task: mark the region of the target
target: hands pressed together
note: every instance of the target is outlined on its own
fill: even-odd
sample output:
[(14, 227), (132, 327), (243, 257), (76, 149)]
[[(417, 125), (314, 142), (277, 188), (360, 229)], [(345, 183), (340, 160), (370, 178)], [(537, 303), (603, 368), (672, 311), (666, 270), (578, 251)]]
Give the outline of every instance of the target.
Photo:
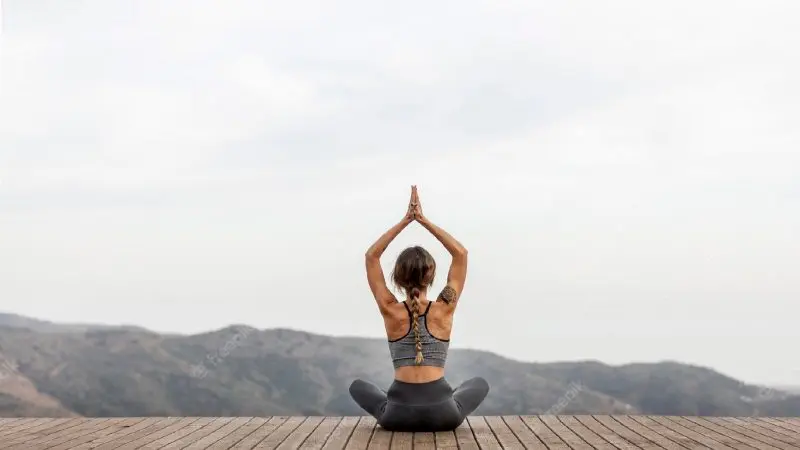
[(411, 196), (406, 214), (404, 220), (408, 222), (416, 221), (421, 222), (425, 220), (422, 209), (416, 185), (412, 185), (411, 190)]

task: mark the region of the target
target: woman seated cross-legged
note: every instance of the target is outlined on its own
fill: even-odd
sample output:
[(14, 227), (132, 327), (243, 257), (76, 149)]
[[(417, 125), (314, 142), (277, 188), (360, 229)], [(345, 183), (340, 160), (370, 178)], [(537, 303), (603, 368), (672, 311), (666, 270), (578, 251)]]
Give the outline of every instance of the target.
[[(447, 356), (454, 313), (465, 282), (467, 267), (467, 251), (459, 242), (442, 229), (432, 223), (423, 215), (416, 186), (412, 186), (411, 199), (405, 217), (376, 241), (366, 253), (366, 268), (368, 281), (384, 321), (396, 378), (387, 391), (363, 380), (355, 380), (350, 387), (350, 394), (357, 404), (376, 419), (379, 425), (389, 431), (433, 432), (454, 430), (479, 406), (489, 392), (489, 386), (483, 378), (472, 378), (453, 390), (444, 377), (444, 367)], [(416, 246), (405, 249), (398, 257), (391, 275), (393, 283), (405, 293), (405, 301), (399, 302), (387, 287), (380, 263), (380, 257), (392, 241), (403, 229), (414, 221), (426, 228), (442, 243), (452, 256), (446, 285), (435, 301), (428, 300), (428, 289), (434, 281), (436, 262), (423, 247)]]

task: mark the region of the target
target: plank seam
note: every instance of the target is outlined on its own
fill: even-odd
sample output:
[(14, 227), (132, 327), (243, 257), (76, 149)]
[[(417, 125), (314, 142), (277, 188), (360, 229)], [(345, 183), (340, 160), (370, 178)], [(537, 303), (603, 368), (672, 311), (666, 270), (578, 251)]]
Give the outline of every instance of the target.
[[(564, 426), (568, 431), (574, 435), (581, 441), (591, 448), (597, 450), (597, 448), (585, 439), (575, 430), (569, 427), (562, 419), (565, 416), (557, 415), (556, 414), (555, 418), (560, 424)], [(597, 435), (594, 433), (588, 427), (584, 427), (591, 433)]]
[[(650, 420), (663, 427), (675, 433), (696, 444), (709, 448), (708, 445), (698, 441), (695, 439), (688, 436), (684, 433), (669, 427), (657, 421), (650, 416), (645, 416)], [(656, 430), (649, 426), (642, 424), (642, 422), (638, 422), (646, 427), (650, 429), (657, 434), (661, 434), (656, 431)], [(682, 446), (686, 449), (688, 447)], [(666, 436), (662, 435), (663, 436), (668, 439)]]
[[(525, 423), (520, 416), (512, 416), (517, 418), (520, 422), (520, 423), (531, 431), (531, 433), (545, 448), (549, 448), (540, 438), (537, 434), (532, 432), (532, 431)], [(501, 416), (501, 418), (506, 425), (511, 431), (522, 445), (523, 447), (527, 447), (522, 441), (520, 436), (518, 436), (514, 429), (513, 430), (507, 420), (507, 416)]]
[[(712, 437), (708, 435), (701, 434), (694, 431), (689, 428), (682, 425), (678, 422), (671, 418), (677, 416), (662, 416), (662, 419), (670, 423), (674, 426), (679, 427), (700, 435), (724, 447), (729, 447), (726, 443), (720, 442)], [(695, 440), (697, 439), (689, 438), (703, 445), (707, 445)], [(674, 431), (674, 428), (669, 428)], [(690, 436), (685, 436), (688, 438)]]
[[(751, 448), (757, 449), (757, 447), (753, 447), (750, 443), (743, 441), (736, 436), (740, 434), (735, 431), (720, 427), (728, 433), (734, 436), (729, 436), (728, 434), (724, 434), (719, 431), (713, 429), (703, 423), (704, 421), (699, 422), (691, 419), (693, 417), (683, 416), (678, 416), (685, 420), (713, 433), (721, 435), (726, 437), (736, 442)], [(702, 415), (698, 417), (702, 419)], [(768, 445), (770, 444), (762, 443)]]
[[(640, 437), (643, 440), (657, 447), (664, 448), (663, 446), (649, 438), (645, 436), (623, 423), (618, 420), (615, 416), (609, 416), (611, 420), (617, 423), (620, 427), (625, 429), (635, 435)], [(618, 434), (618, 433), (608, 427), (597, 419), (595, 415), (591, 415), (592, 419), (602, 426), (609, 430), (613, 433)], [(661, 435), (651, 430), (650, 431), (654, 434), (663, 438), (667, 441), (673, 443), (679, 447), (686, 448), (681, 445)], [(621, 436), (625, 440), (635, 447), (642, 449), (642, 447), (636, 444)]]
[[(298, 423), (295, 427), (289, 430), (288, 431), (284, 437), (282, 438), (280, 442), (277, 442), (273, 448), (277, 448), (281, 445), (290, 437), (292, 433), (302, 426), (309, 418), (307, 415), (303, 420)], [(255, 446), (256, 447), (261, 444), (261, 442)], [(263, 439), (266, 440), (266, 437)], [(287, 423), (289, 419), (288, 418)], [(277, 427), (276, 430), (277, 432)]]
[[(625, 416), (625, 417), (641, 426), (654, 434), (663, 438), (663, 439), (673, 443), (678, 446), (688, 450), (690, 450), (689, 448), (682, 444), (673, 440), (668, 436), (658, 432), (657, 430), (646, 424), (636, 420), (631, 416)], [(678, 432), (674, 432), (677, 434), (691, 441), (700, 445), (705, 445), (689, 438)], [(651, 416), (643, 416), (649, 418)], [(631, 428), (626, 426), (626, 428)], [(654, 444), (658, 445), (657, 443)]]
[[(219, 438), (212, 442), (208, 443), (209, 444), (205, 448), (211, 447), (235, 432), (236, 431), (241, 428), (252, 422), (252, 421), (256, 418), (252, 417), (248, 419), (248, 420), (237, 427), (232, 429), (226, 434), (219, 437)], [(232, 418), (232, 421), (237, 419), (236, 418)], [(224, 424), (223, 427), (225, 426)]]
[[(753, 425), (755, 426), (750, 428), (742, 427), (752, 431), (762, 436), (781, 442), (785, 444), (794, 445), (792, 442), (788, 442), (783, 439), (788, 438), (794, 439), (793, 437), (785, 435), (782, 433), (776, 432), (760, 425), (759, 423), (749, 422), (743, 421), (747, 424)], [(764, 431), (769, 432), (773, 432), (773, 435), (766, 434)], [(731, 418), (723, 418), (731, 423), (736, 423), (726, 419), (730, 419)]]
[[(614, 448), (620, 448), (600, 434), (577, 418), (579, 417), (575, 415), (570, 416), (578, 423), (585, 428), (590, 432), (598, 437)], [(620, 435), (612, 430), (610, 430), (601, 423), (597, 422), (600, 427), (604, 428), (617, 436), (621, 440), (635, 447), (639, 447), (634, 444), (628, 441), (625, 437)], [(591, 418), (588, 420), (594, 420), (593, 417), (589, 416)]]
[(344, 417), (340, 416), (338, 422), (333, 426), (328, 434), (320, 445), (319, 448), (321, 449), (325, 447), (336, 429), (341, 423), (344, 419)]
[(265, 425), (276, 416), (267, 416), (268, 417), (264, 417), (265, 421), (257, 427), (253, 429), (250, 433), (248, 433), (244, 436), (235, 442), (232, 443), (229, 448), (232, 448), (239, 444), (243, 441), (245, 440), (263, 426), (267, 426)]
[[(306, 435), (303, 439), (298, 445), (297, 448), (300, 448), (309, 438), (321, 425), (327, 417), (328, 416), (323, 416), (322, 418), (316, 426), (309, 432)], [(308, 420), (308, 418), (305, 419)], [(287, 437), (288, 439), (288, 434)]]

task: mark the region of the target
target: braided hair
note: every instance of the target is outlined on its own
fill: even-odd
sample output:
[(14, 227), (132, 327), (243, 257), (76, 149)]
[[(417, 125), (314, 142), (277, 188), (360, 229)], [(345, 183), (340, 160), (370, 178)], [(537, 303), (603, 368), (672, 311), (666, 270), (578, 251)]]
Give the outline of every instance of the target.
[(420, 315), (420, 309), (419, 300), (422, 290), (430, 286), (433, 282), (435, 275), (436, 263), (430, 253), (420, 246), (414, 246), (406, 249), (399, 254), (392, 273), (392, 280), (394, 284), (408, 295), (410, 308), (412, 316), (412, 328), (414, 333), (416, 353), (415, 364), (420, 365), (423, 360), (422, 347), (420, 336), (418, 319)]
[(415, 362), (418, 366), (422, 363), (423, 359), (422, 346), (419, 333), (419, 325), (418, 321), (419, 315), (419, 303), (420, 289), (415, 287), (412, 288), (409, 296), (412, 315), (412, 326), (414, 334), (416, 354)]

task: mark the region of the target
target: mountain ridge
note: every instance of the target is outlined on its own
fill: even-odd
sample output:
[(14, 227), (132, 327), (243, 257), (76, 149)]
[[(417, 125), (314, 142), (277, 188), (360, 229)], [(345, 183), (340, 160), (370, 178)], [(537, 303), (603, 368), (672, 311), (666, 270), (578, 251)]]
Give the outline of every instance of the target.
[[(187, 335), (162, 334), (136, 327), (51, 324), (19, 316), (7, 322), (0, 313), (0, 352), (20, 381), (14, 385), (11, 377), (0, 377), (0, 415), (19, 415), (150, 416), (350, 415), (363, 413), (350, 399), (347, 389), (352, 379), (361, 378), (387, 387), (393, 375), (385, 340), (361, 337), (335, 337), (284, 328), (261, 330), (245, 325), (232, 325), (202, 333)], [(741, 382), (708, 368), (671, 361), (609, 365), (595, 360), (547, 363), (518, 361), (482, 350), (452, 348), (448, 362), (447, 377), (453, 386), (472, 376), (484, 376), (493, 388), (477, 414), (591, 413), (709, 415), (800, 415), (800, 396)], [(14, 398), (4, 407), (4, 395)]]

